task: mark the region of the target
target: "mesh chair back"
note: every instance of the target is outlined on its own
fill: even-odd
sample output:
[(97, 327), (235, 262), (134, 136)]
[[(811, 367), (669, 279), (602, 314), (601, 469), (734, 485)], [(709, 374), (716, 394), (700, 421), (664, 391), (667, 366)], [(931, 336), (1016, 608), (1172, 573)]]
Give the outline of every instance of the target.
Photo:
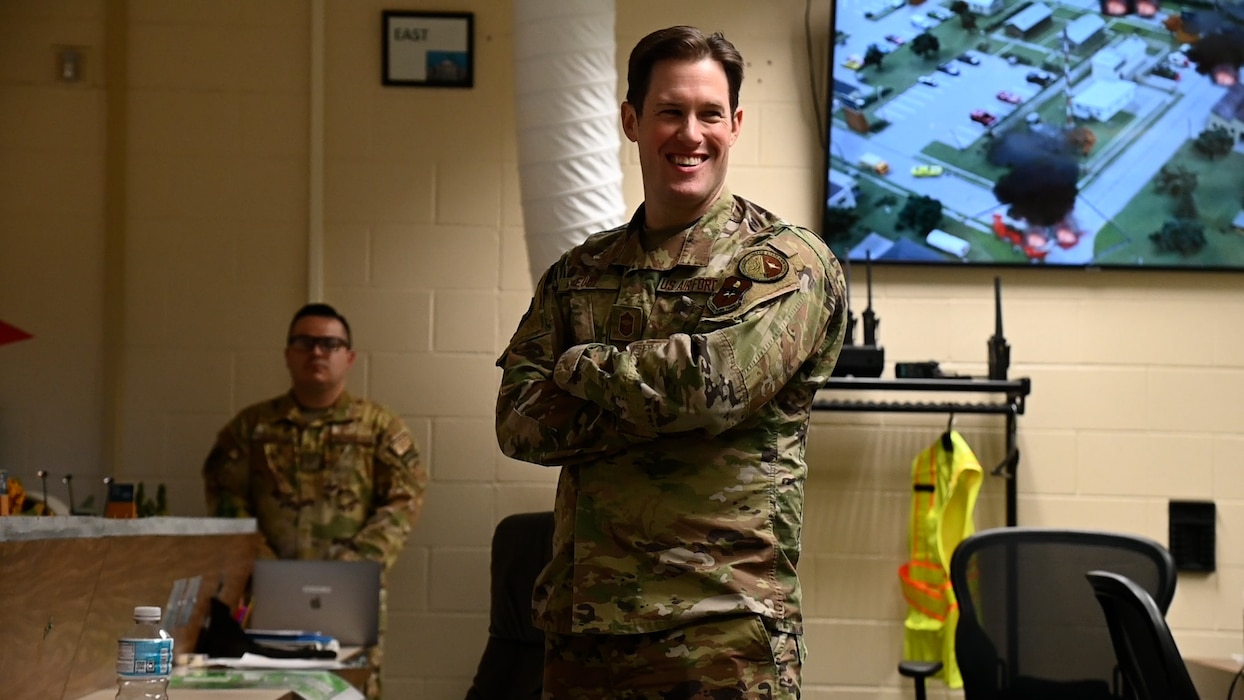
[(952, 556), (951, 578), (961, 615), (956, 634), (956, 652), (963, 679), (966, 700), (1047, 698), (1054, 697), (1071, 700), (1129, 697), (1119, 671), (1106, 622), (1090, 586), (1084, 586), (1084, 575), (1091, 570), (1109, 570), (1126, 575), (1150, 592), (1163, 612), (1169, 605), (1175, 589), (1175, 566), (1170, 554), (1163, 546), (1147, 538), (1111, 532), (1017, 527), (981, 531), (963, 541)]
[(1125, 576), (1105, 571), (1093, 571), (1086, 574), (1106, 618), (1120, 667), (1140, 700), (1198, 700), (1198, 695), (1162, 612), (1147, 591)]

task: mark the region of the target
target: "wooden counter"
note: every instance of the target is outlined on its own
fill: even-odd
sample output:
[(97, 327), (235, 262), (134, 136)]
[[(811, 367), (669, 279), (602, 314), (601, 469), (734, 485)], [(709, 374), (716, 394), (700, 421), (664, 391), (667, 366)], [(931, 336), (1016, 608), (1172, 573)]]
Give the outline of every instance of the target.
[(214, 593), (230, 604), (240, 600), (259, 545), (254, 519), (162, 518), (119, 520), (78, 516), (35, 517), (13, 516), (0, 518), (0, 600), (5, 602), (4, 629), (0, 637), (0, 660), (6, 700), (75, 700), (100, 689), (115, 689), (116, 640), (132, 623), (133, 608), (140, 604), (167, 607), (175, 580), (200, 577), (201, 587), (193, 606), (187, 606), (185, 620), (164, 621), (180, 653), (194, 644)]

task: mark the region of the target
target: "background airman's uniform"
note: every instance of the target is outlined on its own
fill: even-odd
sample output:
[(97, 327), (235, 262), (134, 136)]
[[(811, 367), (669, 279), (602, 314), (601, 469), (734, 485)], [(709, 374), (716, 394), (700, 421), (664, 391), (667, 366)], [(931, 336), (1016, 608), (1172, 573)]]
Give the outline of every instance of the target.
[[(416, 446), (404, 422), (379, 404), (344, 393), (332, 407), (319, 411), (299, 408), (291, 393), (245, 408), (221, 430), (203, 468), (209, 515), (220, 517), (255, 517), (261, 536), (261, 556), (288, 559), (376, 560), (383, 563), (386, 573), (401, 552), (421, 506), (427, 478)], [(373, 667), (378, 668), (382, 657), (382, 642), (369, 652)], [(378, 695), (379, 673), (369, 680), (369, 698)]]
[(529, 309), (497, 365), (504, 370), (497, 406), (497, 434), (503, 452), (516, 459), (563, 467), (558, 485), (553, 559), (536, 584), (536, 620), (556, 646), (558, 635), (628, 635), (658, 632), (732, 616), (755, 616), (776, 640), (803, 632), (797, 579), (807, 432), (814, 392), (829, 378), (845, 332), (845, 292), (841, 268), (820, 238), (727, 191), (698, 222), (648, 252), (641, 247), (642, 206), (627, 226), (597, 234), (566, 254), (543, 275)]

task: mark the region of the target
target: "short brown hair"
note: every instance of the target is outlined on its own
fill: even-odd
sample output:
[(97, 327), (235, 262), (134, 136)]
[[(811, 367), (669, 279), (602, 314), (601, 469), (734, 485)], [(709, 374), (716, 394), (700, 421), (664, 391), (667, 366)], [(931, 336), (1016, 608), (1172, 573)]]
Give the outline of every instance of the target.
[(719, 32), (707, 36), (699, 29), (691, 26), (679, 25), (655, 31), (642, 38), (632, 50), (628, 63), (628, 88), (625, 100), (633, 106), (637, 114), (641, 114), (655, 64), (662, 60), (695, 61), (710, 58), (721, 64), (729, 84), (731, 115), (737, 110), (744, 69), (743, 60), (736, 47)]
[(294, 327), (299, 320), (306, 317), (320, 317), (334, 319), (340, 322), (346, 334), (347, 347), (352, 347), (352, 340), (350, 327), (346, 318), (330, 305), (322, 303), (309, 303), (300, 308), (294, 315), (290, 323), (286, 338), (292, 337)]

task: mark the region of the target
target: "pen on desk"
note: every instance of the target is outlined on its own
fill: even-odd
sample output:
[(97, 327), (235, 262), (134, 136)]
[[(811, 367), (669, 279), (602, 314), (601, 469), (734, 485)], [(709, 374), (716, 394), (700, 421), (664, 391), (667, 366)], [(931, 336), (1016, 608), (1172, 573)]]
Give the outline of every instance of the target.
[(244, 630), (246, 628), (253, 605), (253, 600), (247, 600), (234, 611), (234, 618)]

